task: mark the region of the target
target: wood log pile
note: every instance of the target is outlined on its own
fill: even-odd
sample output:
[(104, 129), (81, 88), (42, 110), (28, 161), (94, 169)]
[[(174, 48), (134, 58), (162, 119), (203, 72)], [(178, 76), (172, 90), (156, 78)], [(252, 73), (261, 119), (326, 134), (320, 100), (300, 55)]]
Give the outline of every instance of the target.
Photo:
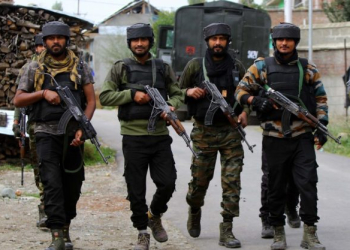
[(15, 82), (21, 68), (34, 53), (34, 36), (40, 32), (44, 24), (51, 21), (60, 21), (68, 24), (71, 28), (71, 42), (70, 49), (77, 52), (79, 47), (83, 46), (85, 40), (81, 30), (92, 28), (92, 24), (84, 20), (58, 12), (32, 6), (22, 6), (9, 4), (13, 1), (4, 1), (0, 0), (0, 108), (14, 109), (13, 100), (16, 89)]

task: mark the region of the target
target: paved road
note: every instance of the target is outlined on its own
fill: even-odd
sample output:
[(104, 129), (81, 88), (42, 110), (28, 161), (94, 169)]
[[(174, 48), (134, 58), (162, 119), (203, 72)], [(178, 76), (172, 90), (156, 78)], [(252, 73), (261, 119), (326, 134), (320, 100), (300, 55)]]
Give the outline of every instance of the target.
[[(319, 165), (319, 215), (321, 219), (318, 225), (318, 235), (322, 243), (330, 250), (345, 250), (350, 249), (348, 241), (350, 237), (350, 217), (349, 213), (350, 201), (350, 159), (323, 152), (316, 152)], [(176, 163), (178, 175), (176, 190), (169, 204), (169, 209), (163, 218), (169, 221), (183, 233), (193, 245), (202, 250), (226, 249), (217, 245), (219, 233), (221, 191), (220, 180), (220, 170), (218, 166), (208, 191), (202, 215), (202, 232), (200, 238), (194, 239), (189, 236), (186, 229), (187, 209), (185, 198), (190, 177), (190, 163), (191, 153), (181, 138), (171, 131), (174, 142), (172, 146)], [(260, 165), (262, 136), (259, 127), (255, 126), (246, 129), (248, 142), (256, 145), (253, 154), (245, 147), (244, 169), (242, 173), (242, 186), (240, 208), (240, 217), (234, 220), (234, 233), (242, 244), (242, 249), (252, 250), (269, 249), (272, 241), (260, 238), (261, 224), (258, 214), (260, 203), (260, 186), (261, 174)], [(92, 121), (102, 141), (117, 150), (117, 161), (119, 166), (123, 166), (123, 158), (121, 150), (121, 141), (120, 130), (116, 111), (97, 110)], [(302, 229), (292, 229), (286, 226), (288, 250), (301, 249), (299, 245), (302, 235)], [(148, 184), (148, 194), (147, 201), (151, 200), (151, 195), (155, 185), (149, 179)], [(189, 134), (193, 125), (189, 120), (182, 123)], [(122, 168), (118, 168), (120, 172), (122, 175)]]

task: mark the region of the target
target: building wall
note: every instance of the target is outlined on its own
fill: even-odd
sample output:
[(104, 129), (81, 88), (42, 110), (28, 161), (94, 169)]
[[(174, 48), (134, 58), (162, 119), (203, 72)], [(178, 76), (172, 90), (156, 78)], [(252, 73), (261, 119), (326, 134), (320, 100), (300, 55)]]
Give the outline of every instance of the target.
[[(293, 10), (292, 19), (292, 23), (293, 23), (298, 26), (308, 24), (308, 10), (306, 9), (296, 9), (298, 10)], [(268, 12), (271, 18), (272, 23), (272, 27), (284, 21), (284, 9), (281, 9), (277, 10), (268, 10)], [(328, 23), (330, 22), (323, 10), (314, 10), (313, 13), (313, 24), (319, 24)]]
[[(330, 115), (344, 115), (345, 111), (344, 107), (345, 101), (345, 86), (342, 77), (345, 74), (346, 70), (350, 65), (350, 22), (345, 22), (343, 23), (337, 23), (319, 24), (313, 25), (312, 42), (313, 54), (312, 61), (317, 67), (322, 77), (322, 82), (324, 83), (328, 97)], [(299, 56), (308, 58), (308, 48), (309, 50), (308, 41), (308, 26), (300, 26), (301, 30), (301, 40), (298, 46)]]

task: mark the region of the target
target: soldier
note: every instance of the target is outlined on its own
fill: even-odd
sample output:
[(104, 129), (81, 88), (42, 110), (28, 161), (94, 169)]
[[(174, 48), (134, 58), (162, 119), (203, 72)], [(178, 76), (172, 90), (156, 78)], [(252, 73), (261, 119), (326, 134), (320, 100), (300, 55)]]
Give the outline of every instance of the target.
[[(39, 215), (39, 219), (36, 224), (37, 228), (45, 229), (46, 227), (45, 222), (47, 218), (44, 211), (44, 195), (42, 182), (40, 181), (38, 161), (37, 158), (35, 138), (34, 131), (34, 124), (32, 121), (32, 117), (29, 108), (25, 108), (28, 114), (27, 129), (29, 136), (29, 143), (31, 160), (31, 164), (33, 168), (34, 175), (34, 179), (37, 187), (39, 191), (40, 200), (40, 204), (38, 206)], [(24, 69), (28, 66), (31, 61), (36, 60), (41, 52), (45, 49), (42, 38), (43, 36), (41, 32), (34, 37), (35, 49), (35, 53), (27, 64), (24, 65), (16, 81), (18, 86), (19, 81)], [(13, 127), (14, 136), (19, 139), (21, 135), (20, 128), (20, 109), (15, 107)], [(21, 148), (21, 140), (19, 140), (19, 145)]]
[[(155, 133), (148, 133), (147, 126), (151, 115), (152, 107), (149, 103), (151, 99), (149, 95), (145, 93), (144, 86), (150, 85), (158, 89), (173, 110), (181, 105), (183, 99), (183, 95), (176, 82), (175, 75), (169, 65), (161, 60), (153, 58), (149, 52), (154, 43), (153, 31), (149, 24), (137, 23), (127, 28), (127, 44), (133, 55), (132, 57), (117, 61), (110, 70), (104, 82), (100, 96), (101, 105), (118, 106), (118, 116), (121, 127), (123, 153), (125, 161), (125, 170), (124, 174), (127, 185), (128, 197), (132, 214), (131, 218), (134, 227), (139, 230), (137, 245), (133, 250), (149, 250), (150, 236), (147, 231), (147, 225), (152, 231), (153, 237), (159, 242), (164, 242), (168, 240), (167, 234), (161, 223), (161, 217), (168, 209), (167, 204), (175, 190), (176, 170), (171, 148), (172, 140), (164, 120), (157, 120)], [(146, 176), (149, 167), (150, 175), (156, 185), (157, 189), (149, 208), (146, 203), (145, 197), (146, 191)]]
[(317, 130), (312, 135), (313, 129), (309, 124), (294, 116), (290, 116), (289, 111), (279, 108), (263, 95), (257, 95), (262, 86), (267, 85), (287, 96), (292, 100), (304, 106), (326, 126), (328, 122), (328, 115), (327, 96), (318, 71), (316, 67), (303, 58), (299, 58), (296, 47), (300, 40), (300, 29), (295, 25), (288, 23), (281, 23), (273, 28), (271, 34), (275, 50), (273, 57), (265, 58), (258, 58), (250, 68), (239, 84), (236, 91), (236, 98), (242, 104), (250, 104), (258, 112), (263, 130), (263, 150), (266, 156), (269, 177), (268, 188), (269, 221), (274, 228), (274, 241), (270, 249), (286, 249), (286, 240), (284, 228), (285, 222), (284, 212), (286, 201), (286, 186), (288, 182), (288, 178), (291, 174), (300, 194), (300, 216), (304, 224), (304, 232), (301, 247), (311, 249), (324, 250), (325, 248), (319, 241), (316, 233), (317, 229), (315, 224), (319, 219), (317, 212), (317, 166), (314, 144), (320, 149), (326, 143), (327, 139), (325, 135)]
[(239, 216), (239, 205), (241, 185), (240, 175), (242, 170), (244, 154), (241, 142), (241, 137), (239, 133), (233, 129), (229, 122), (219, 108), (214, 115), (212, 127), (204, 125), (204, 119), (210, 104), (210, 98), (206, 96), (206, 92), (200, 86), (203, 81), (208, 79), (211, 83), (215, 84), (227, 102), (234, 107), (235, 113), (239, 116), (238, 121), (241, 122), (243, 127), (247, 125), (247, 111), (243, 111), (234, 98), (235, 87), (244, 74), (243, 68), (229, 55), (228, 50), (231, 38), (231, 29), (226, 23), (213, 23), (203, 28), (204, 38), (207, 44), (207, 49), (205, 58), (195, 58), (188, 62), (180, 79), (180, 87), (186, 91), (185, 103), (187, 103), (189, 113), (195, 120), (191, 134), (194, 149), (200, 157), (196, 158), (192, 157), (191, 170), (192, 174), (192, 178), (186, 198), (189, 208), (187, 226), (189, 234), (193, 237), (199, 237), (201, 230), (200, 219), (201, 221), (201, 208), (204, 204), (204, 199), (210, 182), (213, 177), (217, 155), (220, 151), (221, 159), (221, 180), (223, 192), (222, 195), (223, 199), (221, 203), (223, 222), (219, 224), (220, 234), (219, 245), (225, 246), (229, 248), (241, 247), (240, 241), (236, 239), (232, 232), (232, 226), (233, 218)]
[(63, 134), (57, 127), (66, 110), (53, 84), (54, 79), (62, 86), (70, 89), (78, 103), (85, 106), (85, 115), (91, 120), (95, 109), (95, 97), (93, 85), (93, 79), (87, 65), (83, 64), (83, 68), (79, 68), (79, 59), (68, 47), (70, 40), (70, 27), (62, 22), (54, 21), (44, 25), (42, 30), (45, 49), (39, 56), (38, 60), (30, 63), (23, 73), (14, 100), (16, 107), (33, 106), (33, 120), (35, 124), (34, 130), (39, 164), (40, 177), (44, 187), (44, 198), (45, 212), (47, 216), (46, 226), (52, 231), (52, 242), (46, 250), (57, 250), (74, 249), (69, 234), (69, 228), (71, 221), (76, 215), (76, 205), (80, 196), (81, 188), (84, 178), (83, 149), (83, 133), (74, 117), (69, 121)]

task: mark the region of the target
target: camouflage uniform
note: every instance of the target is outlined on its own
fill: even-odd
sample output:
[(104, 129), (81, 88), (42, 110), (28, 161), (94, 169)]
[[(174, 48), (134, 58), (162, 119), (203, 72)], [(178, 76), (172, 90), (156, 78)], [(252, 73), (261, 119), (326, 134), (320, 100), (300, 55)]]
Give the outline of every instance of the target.
[[(239, 216), (239, 206), (241, 183), (240, 174), (242, 170), (244, 154), (239, 133), (233, 129), (228, 120), (215, 121), (215, 114), (213, 126), (205, 126), (203, 121), (195, 119), (191, 133), (191, 138), (193, 142), (193, 147), (195, 151), (199, 156), (198, 158), (192, 157), (191, 169), (192, 175), (192, 179), (189, 185), (189, 189), (186, 198), (187, 202), (191, 208), (198, 209), (204, 205), (204, 199), (210, 182), (213, 177), (217, 155), (220, 151), (221, 159), (221, 167), (222, 199), (221, 206), (223, 210), (221, 213), (224, 218), (231, 218)], [(185, 89), (192, 88), (199, 85), (199, 83), (196, 77), (201, 70), (201, 60), (193, 59), (186, 66), (180, 80), (180, 88)], [(244, 70), (239, 66), (240, 79), (244, 74)], [(188, 96), (185, 101), (188, 102)]]

